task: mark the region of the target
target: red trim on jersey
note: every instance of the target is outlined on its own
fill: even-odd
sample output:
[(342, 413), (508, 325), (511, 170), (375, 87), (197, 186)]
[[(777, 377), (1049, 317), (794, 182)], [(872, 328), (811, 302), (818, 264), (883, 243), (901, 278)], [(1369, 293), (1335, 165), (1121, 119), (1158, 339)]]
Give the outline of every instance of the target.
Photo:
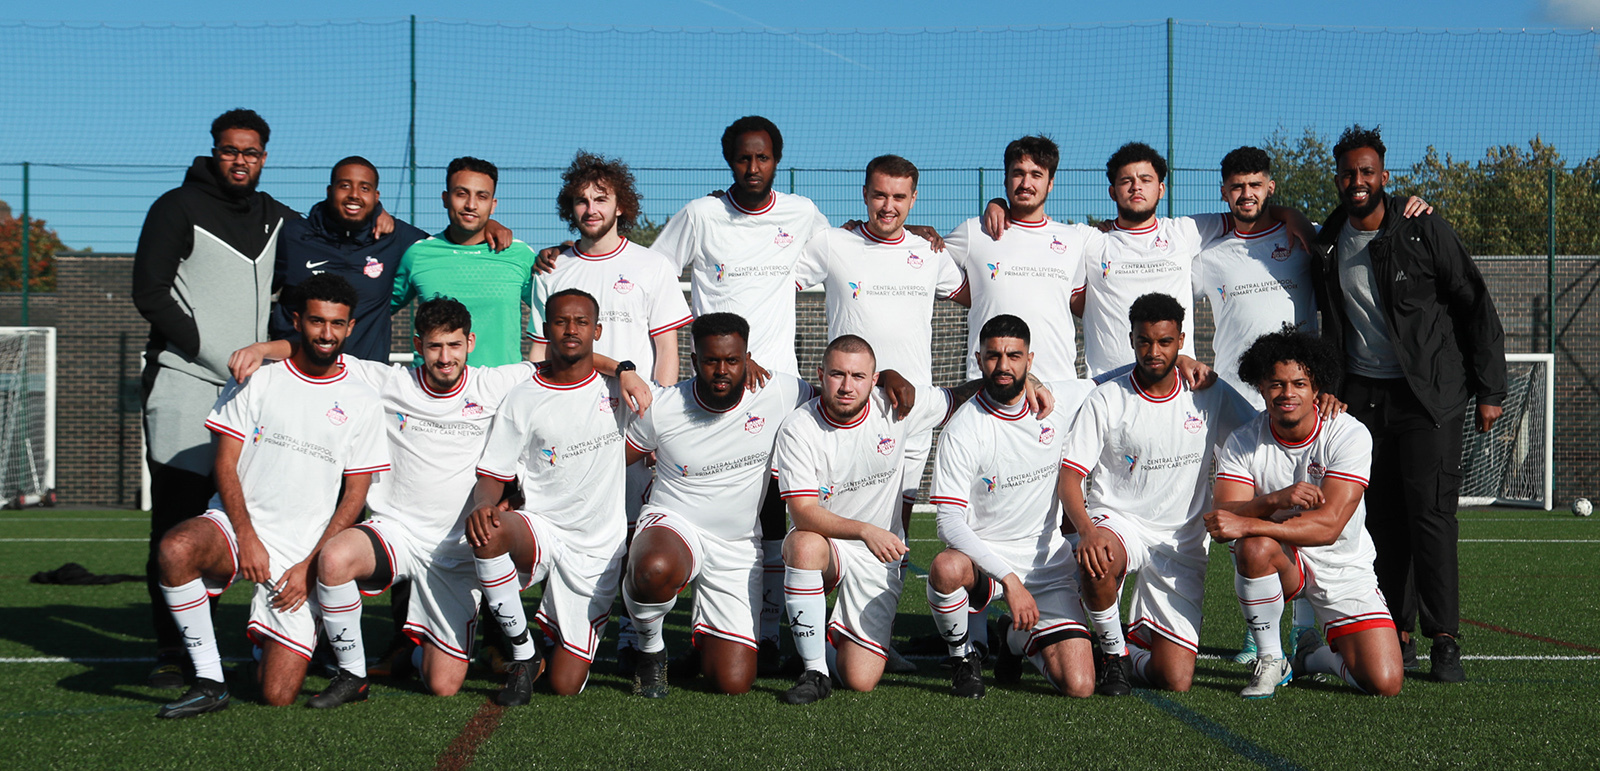
[(847, 424), (843, 424), (836, 421), (829, 415), (825, 405), (819, 403), (819, 413), (827, 424), (832, 427), (842, 429), (850, 429), (858, 426), (864, 423), (871, 411), (872, 404), (870, 394), (865, 405), (853, 422)]
[(1135, 374), (1129, 373), (1129, 380), (1135, 391), (1141, 398), (1153, 403), (1164, 403), (1174, 400), (1183, 389), (1183, 378), (1175, 377), (1172, 391), (1164, 395), (1156, 395), (1148, 393), (1139, 382)]
[(243, 441), (247, 438), (244, 434), (240, 433), (229, 427), (211, 420), (207, 420), (204, 425), (213, 432), (223, 434)]
[(1395, 628), (1392, 618), (1387, 612), (1377, 612), (1357, 615), (1335, 620), (1325, 625), (1325, 632), (1329, 641), (1351, 634), (1373, 628)]
[(502, 482), (510, 482), (516, 479), (515, 474), (502, 475), (491, 472), (480, 467), (476, 468), (476, 475), (492, 478)]
[(323, 385), (337, 382), (345, 377), (347, 369), (344, 363), (344, 354), (340, 354), (337, 370), (337, 374), (330, 375), (320, 378), (313, 377), (303, 372), (294, 365), (292, 358), (282, 360), (292, 374), (305, 382), (315, 385)]
[(1050, 223), (1050, 219), (1047, 214), (1041, 220), (1029, 221), (1021, 220), (1008, 217), (1008, 222), (1012, 225), (1030, 229), (1036, 229), (1041, 228)]
[(1061, 463), (1061, 466), (1069, 468), (1077, 472), (1086, 478), (1091, 475), (1088, 469), (1068, 459), (1064, 458)]
[(1362, 477), (1344, 472), (1329, 470), (1325, 472), (1325, 477), (1331, 477), (1356, 483), (1364, 488), (1368, 487), (1368, 480)]
[(625, 436), (624, 439), (626, 445), (635, 450), (642, 453), (648, 453), (653, 451), (653, 450), (642, 447), (632, 440), (632, 438)]
[(1298, 442), (1292, 442), (1286, 441), (1278, 435), (1273, 425), (1269, 422), (1269, 429), (1274, 440), (1281, 446), (1292, 449), (1298, 449), (1308, 446), (1317, 439), (1324, 424), (1320, 412), (1313, 412), (1316, 418), (1316, 422), (1313, 431), (1304, 439)]
[(376, 466), (347, 469), (343, 472), (343, 476), (352, 476), (379, 473), (391, 470), (391, 464), (385, 463), (380, 465)]
[[(1026, 400), (1020, 400), (1014, 408), (997, 403), (984, 391), (980, 391), (976, 399), (979, 405), (983, 410), (1000, 419), (1008, 421), (1015, 421), (1020, 420), (1027, 416), (1029, 412)], [(1006, 411), (1010, 409), (1016, 409), (1015, 413)]]
[(1254, 480), (1250, 478), (1219, 472), (1215, 475), (1217, 480), (1224, 480), (1247, 485), (1253, 488), (1255, 487)]
[(1122, 227), (1120, 224), (1114, 222), (1114, 228), (1118, 231), (1128, 233), (1132, 235), (1148, 235), (1156, 232), (1159, 227), (1159, 218), (1152, 220), (1151, 224), (1144, 228), (1134, 229)]
[(746, 209), (737, 202), (731, 191), (724, 195), (724, 200), (734, 209), (742, 214), (751, 215), (761, 215), (769, 212), (774, 208), (776, 200), (776, 191), (769, 191), (769, 196), (766, 202), (758, 209), (754, 210)]
[(1265, 230), (1248, 233), (1238, 232), (1236, 222), (1232, 231), (1232, 235), (1238, 238), (1246, 240), (1254, 240), (1274, 234), (1285, 228), (1285, 223), (1279, 222), (1272, 227)]
[(589, 254), (582, 251), (577, 243), (570, 247), (572, 252), (581, 259), (592, 261), (597, 261), (609, 259), (619, 254), (626, 249), (629, 244), (628, 239), (624, 237), (616, 248), (604, 254)]
[(953, 291), (947, 293), (938, 299), (949, 299), (959, 295), (970, 287), (964, 275), (963, 278), (959, 286)]
[(945, 504), (958, 506), (965, 508), (969, 506), (968, 501), (958, 498), (946, 496), (931, 496), (929, 500), (932, 505), (940, 505)]
[(1084, 294), (1086, 290), (1086, 284), (1077, 287), (1072, 290), (1071, 295), (1074, 297)]
[(864, 224), (857, 227), (856, 232), (867, 240), (873, 243), (887, 245), (897, 245), (902, 244), (905, 240), (905, 232), (903, 226), (898, 238), (891, 240), (881, 238), (877, 236)]
[(463, 392), (472, 368), (462, 363), (463, 371), (455, 386), (446, 392), (439, 392), (434, 390), (428, 385), (428, 381), (424, 374), (424, 367), (418, 367), (413, 370), (415, 376), (421, 389), (425, 395), (435, 399), (448, 399), (457, 396)]
[(797, 497), (820, 497), (820, 489), (798, 489), (800, 490), (780, 491), (780, 498), (785, 500)]
[(648, 334), (652, 337), (687, 326), (693, 322), (694, 318), (691, 314), (680, 319), (650, 330)]
[(589, 384), (599, 377), (599, 373), (593, 369), (587, 377), (579, 381), (571, 383), (556, 383), (545, 379), (542, 375), (540, 371), (536, 370), (532, 377), (532, 380), (542, 386), (552, 390), (576, 390)]

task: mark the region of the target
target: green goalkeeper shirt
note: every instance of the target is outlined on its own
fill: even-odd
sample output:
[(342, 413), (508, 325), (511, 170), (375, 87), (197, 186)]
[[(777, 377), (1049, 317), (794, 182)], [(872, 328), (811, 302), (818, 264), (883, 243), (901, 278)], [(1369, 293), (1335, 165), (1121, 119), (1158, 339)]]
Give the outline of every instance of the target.
[(536, 316), (542, 316), (544, 310), (535, 300), (533, 269), (537, 253), (525, 243), (515, 239), (505, 251), (495, 253), (487, 244), (455, 245), (442, 233), (413, 244), (404, 254), (395, 273), (390, 312), (397, 312), (416, 298), (425, 300), (440, 296), (451, 297), (463, 303), (471, 314), (476, 343), (467, 363), (473, 366), (498, 366), (521, 361), (522, 305), (527, 304)]

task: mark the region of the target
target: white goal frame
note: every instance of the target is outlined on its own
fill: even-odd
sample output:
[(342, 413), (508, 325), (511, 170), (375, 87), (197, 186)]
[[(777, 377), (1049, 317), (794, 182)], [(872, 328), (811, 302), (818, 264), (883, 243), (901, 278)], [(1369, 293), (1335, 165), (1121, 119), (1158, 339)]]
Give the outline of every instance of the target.
[[(45, 389), (44, 442), (42, 485), (45, 491), (56, 490), (57, 366), (57, 331), (55, 327), (33, 326), (0, 326), (0, 337), (7, 334), (40, 333), (44, 335), (46, 354)], [(9, 491), (0, 491), (0, 494), (9, 495)]]
[[(1555, 358), (1554, 353), (1509, 353), (1505, 356), (1507, 363), (1544, 363), (1544, 409), (1543, 424), (1544, 440), (1542, 449), (1543, 462), (1542, 497), (1538, 500), (1529, 500), (1462, 496), (1458, 502), (1461, 507), (1489, 505), (1543, 509), (1547, 511), (1552, 510), (1554, 501), (1553, 490), (1554, 466)], [(1470, 413), (1467, 417), (1467, 424), (1470, 429), (1476, 416)]]

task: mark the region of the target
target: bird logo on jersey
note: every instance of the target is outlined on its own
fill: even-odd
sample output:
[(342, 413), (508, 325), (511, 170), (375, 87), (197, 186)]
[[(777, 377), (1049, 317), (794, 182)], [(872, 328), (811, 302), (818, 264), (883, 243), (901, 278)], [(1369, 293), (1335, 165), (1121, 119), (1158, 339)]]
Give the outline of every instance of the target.
[(627, 279), (623, 276), (619, 275), (618, 280), (613, 284), (612, 288), (620, 294), (628, 294), (635, 288), (635, 284)]
[(831, 499), (832, 491), (832, 486), (821, 486), (818, 490), (820, 501), (824, 503)]
[(1204, 422), (1202, 419), (1191, 412), (1186, 410), (1186, 418), (1184, 421), (1183, 426), (1186, 431), (1192, 434), (1198, 433), (1204, 426)]
[(1220, 302), (1226, 302), (1228, 298), (1228, 290), (1226, 285), (1217, 286)]
[(252, 444), (259, 444), (263, 436), (265, 427), (263, 426), (256, 426), (252, 435)]
[(924, 259), (915, 253), (909, 253), (907, 260), (907, 264), (914, 268), (921, 269), (924, 264)]
[(714, 265), (715, 271), (715, 280), (720, 282), (724, 280), (726, 267), (725, 263), (717, 263)]
[(994, 477), (981, 477), (981, 479), (985, 484), (987, 489), (986, 491), (991, 493), (995, 490), (999, 477), (997, 473)]
[(548, 464), (552, 466), (556, 464), (558, 457), (556, 447), (552, 446), (548, 448), (541, 448), (539, 451), (541, 455), (547, 460)]
[(478, 404), (468, 400), (463, 406), (461, 411), (462, 417), (480, 416), (484, 414), (483, 408)]
[(851, 289), (852, 295), (852, 299), (858, 299), (861, 291), (861, 285), (855, 282), (847, 282)]
[(886, 437), (878, 434), (877, 453), (888, 456), (894, 451), (896, 444), (896, 440), (890, 437)]
[(1312, 478), (1318, 479), (1322, 479), (1326, 472), (1326, 467), (1318, 461), (1313, 460), (1307, 467), (1307, 475)]
[(1281, 244), (1275, 244), (1270, 258), (1280, 262), (1287, 260), (1291, 253), (1290, 249), (1287, 245)]
[(747, 418), (743, 427), (746, 432), (754, 434), (760, 433), (766, 424), (766, 419), (747, 413)]
[(1138, 459), (1138, 455), (1124, 455), (1123, 460), (1127, 462), (1128, 466), (1128, 472), (1131, 473), (1136, 466)]
[(336, 401), (333, 406), (325, 414), (331, 423), (336, 426), (342, 425), (348, 420), (348, 416), (339, 406)]
[(794, 237), (786, 232), (779, 226), (777, 234), (774, 239), (774, 243), (781, 248), (785, 248), (794, 242)]
[(673, 464), (675, 468), (679, 471), (680, 475), (686, 477), (690, 475), (689, 467), (685, 465), (681, 464)]
[(991, 279), (996, 279), (1000, 268), (1000, 263), (988, 263), (987, 266), (990, 270), (991, 275)]
[(1050, 249), (1059, 254), (1066, 251), (1066, 245), (1059, 241), (1058, 237), (1052, 235), (1052, 243), (1049, 245)]
[(405, 430), (408, 418), (406, 414), (402, 412), (396, 412), (395, 415), (398, 422), (398, 430), (402, 432)]
[(1050, 426), (1040, 426), (1040, 434), (1038, 440), (1042, 445), (1048, 445), (1052, 443), (1055, 435), (1055, 429)]
[(382, 276), (384, 265), (374, 257), (368, 255), (363, 270), (363, 274), (370, 278), (376, 279)]
[(1104, 257), (1101, 264), (1102, 270), (1102, 277), (1109, 277), (1110, 262), (1109, 257)]

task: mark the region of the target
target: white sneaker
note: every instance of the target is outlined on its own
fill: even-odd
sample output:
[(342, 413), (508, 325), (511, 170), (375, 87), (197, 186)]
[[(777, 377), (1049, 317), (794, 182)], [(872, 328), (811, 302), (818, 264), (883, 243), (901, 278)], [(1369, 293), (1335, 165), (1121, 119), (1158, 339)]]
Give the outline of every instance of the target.
[(1272, 698), (1277, 687), (1288, 683), (1293, 677), (1290, 661), (1284, 658), (1264, 658), (1256, 659), (1254, 670), (1248, 685), (1242, 690), (1240, 695), (1245, 698), (1253, 699)]

